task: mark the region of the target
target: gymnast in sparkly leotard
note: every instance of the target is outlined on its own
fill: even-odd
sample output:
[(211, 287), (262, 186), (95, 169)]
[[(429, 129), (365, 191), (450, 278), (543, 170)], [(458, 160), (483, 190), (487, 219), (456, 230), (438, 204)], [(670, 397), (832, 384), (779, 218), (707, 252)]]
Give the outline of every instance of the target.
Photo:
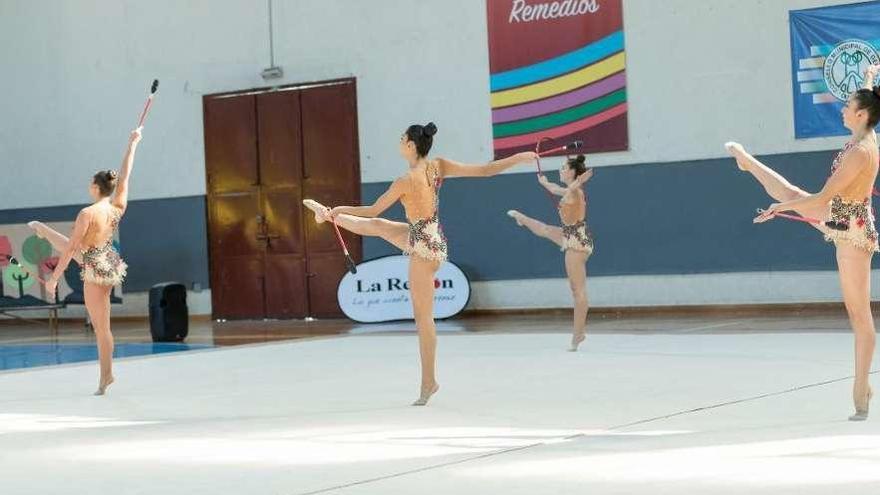
[(577, 351), (581, 343), (585, 340), (588, 305), (586, 282), (586, 263), (593, 251), (594, 245), (593, 237), (586, 224), (587, 203), (586, 196), (582, 186), (592, 177), (592, 170), (586, 168), (584, 155), (566, 160), (560, 171), (560, 177), (565, 186), (549, 182), (543, 175), (539, 176), (539, 183), (551, 193), (561, 197), (557, 207), (561, 222), (561, 227), (548, 225), (527, 216), (516, 210), (511, 210), (507, 213), (516, 220), (517, 224), (525, 227), (536, 235), (543, 237), (557, 244), (564, 253), (565, 265), (574, 303), (574, 317), (570, 351)]
[[(448, 257), (448, 246), (440, 224), (439, 209), (439, 191), (444, 179), (450, 177), (486, 177), (495, 175), (517, 164), (535, 160), (536, 153), (526, 152), (483, 165), (467, 165), (443, 158), (428, 158), (437, 128), (432, 122), (426, 125), (412, 125), (401, 135), (399, 152), (409, 165), (408, 171), (392, 183), (389, 189), (371, 206), (340, 206), (330, 209), (311, 199), (304, 200), (304, 204), (314, 212), (317, 223), (334, 220), (340, 227), (360, 235), (381, 237), (410, 256), (409, 283), (416, 326), (418, 331), (421, 362), (421, 385), (419, 397), (412, 405), (424, 406), (439, 388), (435, 374), (436, 344), (436, 331), (433, 318), (434, 277), (440, 265)], [(397, 201), (403, 205), (407, 219), (406, 223), (376, 218)]]

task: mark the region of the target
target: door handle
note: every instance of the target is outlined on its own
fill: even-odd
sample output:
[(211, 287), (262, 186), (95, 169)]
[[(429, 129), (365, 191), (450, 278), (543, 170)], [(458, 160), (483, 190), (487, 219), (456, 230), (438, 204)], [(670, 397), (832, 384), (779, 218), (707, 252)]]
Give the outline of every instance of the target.
[(266, 249), (271, 248), (271, 243), (273, 239), (280, 239), (280, 235), (264, 234), (259, 234), (256, 236), (256, 240), (265, 242)]

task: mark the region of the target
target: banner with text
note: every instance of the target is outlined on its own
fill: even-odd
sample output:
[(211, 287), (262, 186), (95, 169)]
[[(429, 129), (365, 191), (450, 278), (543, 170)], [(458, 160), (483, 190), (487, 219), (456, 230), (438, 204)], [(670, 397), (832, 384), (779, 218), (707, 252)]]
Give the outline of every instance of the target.
[(880, 63), (880, 0), (861, 3), (794, 11), (790, 11), (790, 32), (795, 131), (796, 138), (807, 138), (825, 136), (848, 135), (849, 131), (843, 126), (840, 112), (850, 94), (862, 86), (865, 69), (870, 65)]
[[(381, 322), (410, 319), (414, 318), (408, 281), (409, 257), (394, 255), (363, 262), (357, 266), (357, 274), (346, 273), (338, 287), (338, 303), (347, 317), (355, 321), (364, 323)], [(460, 268), (447, 260), (442, 264), (435, 277), (434, 317), (438, 319), (446, 318), (456, 315), (466, 307), (470, 297), (470, 283)]]
[(584, 142), (583, 152), (619, 151), (628, 149), (627, 105), (622, 0), (487, 0), (492, 120), (495, 158), (500, 158), (521, 151), (534, 149), (536, 142), (546, 137), (561, 145), (578, 139)]

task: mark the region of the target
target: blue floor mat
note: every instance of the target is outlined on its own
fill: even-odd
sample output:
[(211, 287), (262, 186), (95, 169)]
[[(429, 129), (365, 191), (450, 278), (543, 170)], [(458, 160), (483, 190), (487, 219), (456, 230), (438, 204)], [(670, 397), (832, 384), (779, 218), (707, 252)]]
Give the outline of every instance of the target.
[[(97, 361), (98, 357), (96, 344), (46, 344), (24, 345), (0, 345), (0, 370), (6, 370), (91, 361)], [(197, 345), (180, 343), (122, 343), (115, 345), (114, 357), (118, 358), (178, 352), (209, 348), (213, 346), (202, 344)]]

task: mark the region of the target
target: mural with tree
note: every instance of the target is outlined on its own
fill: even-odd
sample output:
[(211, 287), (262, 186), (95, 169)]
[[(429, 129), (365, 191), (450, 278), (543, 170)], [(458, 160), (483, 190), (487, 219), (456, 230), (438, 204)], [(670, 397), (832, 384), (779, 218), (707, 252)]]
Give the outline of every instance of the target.
[(9, 264), (8, 256), (12, 256), (12, 247), (9, 238), (4, 235), (0, 235), (0, 298), (5, 297), (3, 278), (3, 272)]

